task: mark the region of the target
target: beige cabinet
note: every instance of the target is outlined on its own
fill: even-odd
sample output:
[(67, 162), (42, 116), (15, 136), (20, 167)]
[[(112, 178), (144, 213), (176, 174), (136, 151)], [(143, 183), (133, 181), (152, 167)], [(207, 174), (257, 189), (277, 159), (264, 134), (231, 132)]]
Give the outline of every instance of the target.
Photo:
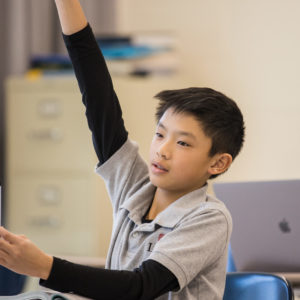
[(30, 80), (23, 78), (9, 78), (6, 83), (6, 177), (7, 187), (6, 216), (8, 228), (17, 233), (24, 233), (46, 251), (58, 255), (66, 255), (105, 256), (107, 251), (111, 229), (111, 210), (106, 191), (101, 179), (95, 174), (93, 169), (97, 162), (93, 149), (90, 132), (85, 117), (85, 109), (81, 101), (81, 96), (76, 82), (73, 77), (58, 77), (35, 80)]
[[(8, 228), (14, 232), (25, 234), (47, 252), (59, 255), (105, 256), (109, 245), (112, 222), (111, 206), (103, 182), (94, 172), (94, 167), (97, 162), (85, 116), (85, 108), (82, 103), (78, 87), (74, 77), (47, 77), (34, 80), (22, 78), (9, 78), (6, 83), (6, 168), (7, 194), (6, 213)], [(114, 85), (121, 103), (125, 123), (131, 138), (139, 143), (142, 156), (148, 159), (148, 151), (155, 125), (154, 113), (157, 102), (153, 97), (159, 90), (184, 87), (178, 78), (150, 77), (145, 79), (141, 78), (114, 78)]]

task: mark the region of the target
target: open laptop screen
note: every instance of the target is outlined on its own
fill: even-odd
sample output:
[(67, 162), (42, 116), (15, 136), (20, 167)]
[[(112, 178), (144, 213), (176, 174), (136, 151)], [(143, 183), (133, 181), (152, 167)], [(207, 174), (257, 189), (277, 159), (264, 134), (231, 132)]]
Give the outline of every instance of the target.
[(300, 272), (300, 180), (286, 180), (282, 181), (242, 182), (220, 183), (215, 183), (213, 186), (216, 196), (225, 203), (232, 215), (233, 223), (233, 231), (231, 239), (232, 252), (236, 266), (238, 271), (255, 271), (278, 272)]

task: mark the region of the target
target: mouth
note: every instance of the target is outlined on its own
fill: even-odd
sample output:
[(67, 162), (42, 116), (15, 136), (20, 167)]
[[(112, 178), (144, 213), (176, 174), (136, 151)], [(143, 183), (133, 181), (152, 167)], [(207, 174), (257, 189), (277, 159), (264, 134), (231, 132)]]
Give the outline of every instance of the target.
[(151, 166), (152, 166), (152, 169), (154, 173), (164, 173), (168, 172), (168, 169), (167, 169), (162, 165), (156, 162), (153, 162)]

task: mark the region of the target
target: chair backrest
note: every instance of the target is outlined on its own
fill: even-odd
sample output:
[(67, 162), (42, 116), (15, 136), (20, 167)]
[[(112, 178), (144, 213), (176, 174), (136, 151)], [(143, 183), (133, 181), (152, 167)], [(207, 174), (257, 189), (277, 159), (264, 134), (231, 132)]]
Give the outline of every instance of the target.
[(231, 243), (230, 245), (229, 243), (228, 252), (227, 268), (226, 271), (229, 272), (233, 272), (237, 271), (233, 256), (231, 247)]
[(288, 300), (293, 300), (294, 298), (293, 292), (289, 282), (282, 277), (273, 274), (267, 273), (259, 273), (237, 272), (227, 273), (225, 290), (223, 300)]
[(10, 296), (15, 295), (21, 293), (22, 289), (23, 289), (26, 277), (23, 275), (18, 274), (2, 266), (0, 266), (0, 296)]

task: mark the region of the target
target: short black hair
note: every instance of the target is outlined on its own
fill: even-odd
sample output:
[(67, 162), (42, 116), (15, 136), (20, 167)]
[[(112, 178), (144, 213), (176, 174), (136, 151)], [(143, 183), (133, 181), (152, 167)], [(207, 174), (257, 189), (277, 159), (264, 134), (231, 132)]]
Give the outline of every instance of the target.
[[(208, 155), (212, 156), (218, 153), (229, 153), (233, 159), (236, 157), (242, 148), (244, 140), (245, 128), (242, 114), (239, 108), (235, 102), (222, 93), (210, 88), (203, 87), (193, 87), (184, 89), (168, 90), (162, 91), (154, 97), (160, 100), (156, 112), (156, 118), (158, 122), (165, 112), (170, 108), (174, 109), (174, 112), (181, 113), (185, 113), (194, 116), (199, 122), (203, 131), (212, 141), (212, 146)], [(209, 178), (214, 178), (219, 175), (213, 175)]]

